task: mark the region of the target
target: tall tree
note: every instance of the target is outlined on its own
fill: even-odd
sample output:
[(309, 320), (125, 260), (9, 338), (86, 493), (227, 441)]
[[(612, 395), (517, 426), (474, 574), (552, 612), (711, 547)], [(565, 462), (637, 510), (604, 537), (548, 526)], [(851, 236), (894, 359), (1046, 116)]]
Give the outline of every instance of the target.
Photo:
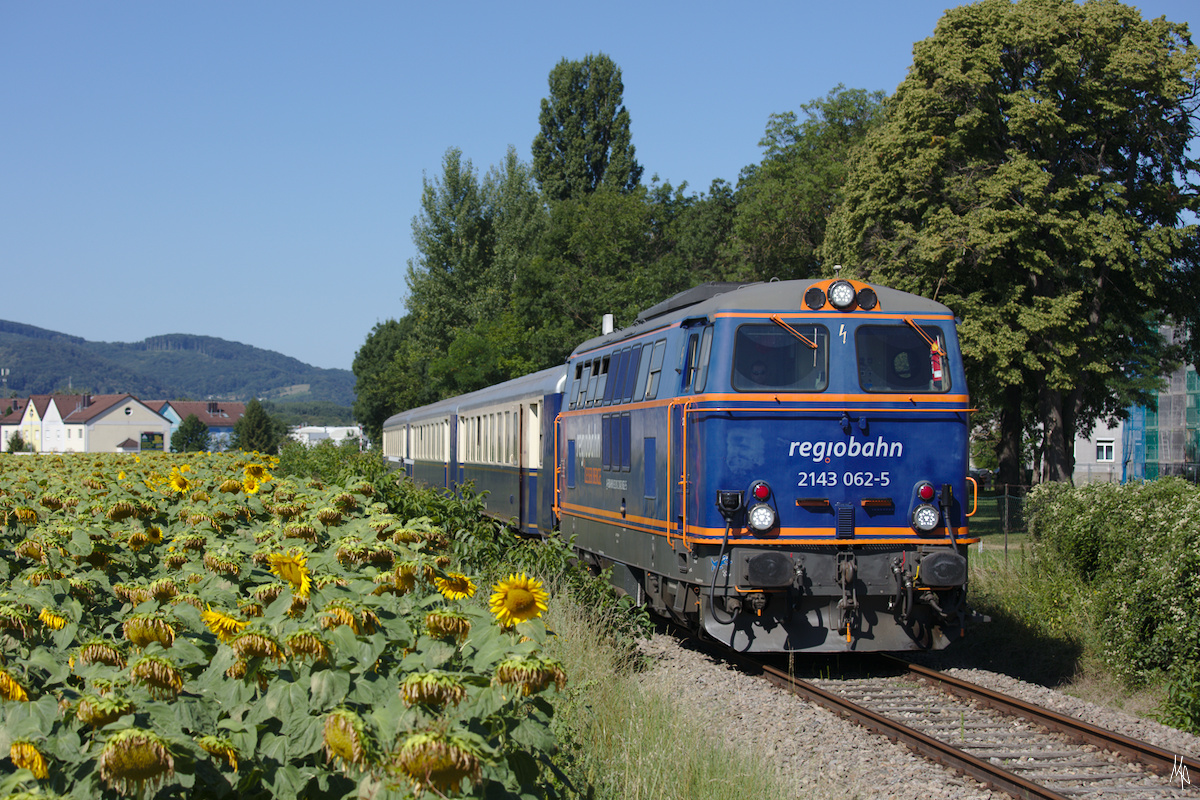
[(840, 200), (853, 149), (863, 142), (868, 132), (884, 120), (885, 93), (836, 86), (826, 97), (801, 105), (802, 121), (794, 111), (771, 115), (760, 147), (764, 147), (764, 161), (743, 171), (737, 193), (737, 207), (731, 243), (734, 257), (742, 265), (737, 274), (747, 279), (804, 278), (820, 274), (818, 252), (825, 235), (827, 221)]
[(593, 192), (603, 186), (625, 192), (633, 191), (639, 184), (643, 169), (637, 162), (630, 132), (630, 116), (623, 104), (623, 84), (619, 67), (604, 53), (586, 56), (582, 61), (561, 60), (549, 74), (549, 97), (542, 99), (539, 118), (540, 130), (532, 145), (534, 174), (545, 197), (553, 202)]
[(419, 254), (409, 262), (407, 274), (408, 295), (406, 305), (415, 322), (413, 334), (424, 347), (443, 352), (458, 332), (469, 327), (479, 317), (474, 305), (479, 302), (480, 290), (486, 279), (492, 251), (491, 228), (480, 183), (471, 162), (463, 159), (460, 149), (452, 148), (444, 155), (441, 179), (424, 181), (420, 213), (412, 222), (413, 239)]
[(1000, 422), (999, 481), (1016, 483), (1022, 431), (1027, 408), (1039, 419), (1046, 478), (1069, 481), (1073, 470), (1072, 439), (1100, 416), (1115, 416), (1134, 403), (1145, 403), (1175, 354), (1158, 329), (1181, 296), (1195, 297), (1197, 226), (1184, 222), (1184, 211), (1196, 212), (1197, 163), (1188, 156), (1200, 93), (1200, 59), (1184, 25), (1142, 18), (1136, 9), (1111, 0), (985, 0), (947, 11), (932, 36), (914, 46), (914, 64), (890, 104), (888, 118), (869, 138), (848, 179), (844, 201), (830, 222), (824, 250), (827, 260), (856, 265), (859, 275), (941, 299), (965, 320), (960, 329), (974, 391), (993, 407)]
[(257, 398), (248, 401), (243, 415), (234, 425), (231, 442), (232, 448), (250, 452), (257, 452), (267, 454), (275, 454), (286, 430), (266, 412)]
[(375, 325), (356, 354), (352, 366), (356, 381), (355, 388), (354, 415), (369, 440), (377, 445), (382, 444), (382, 426), (387, 417), (404, 409), (402, 402), (401, 376), (395, 359), (397, 352), (401, 350), (412, 327), (412, 318), (405, 317), (400, 320), (389, 320)]
[(194, 414), (189, 414), (181, 423), (179, 427), (171, 436), (170, 445), (171, 451), (179, 453), (207, 451), (210, 447), (210, 432), (208, 426), (204, 423)]

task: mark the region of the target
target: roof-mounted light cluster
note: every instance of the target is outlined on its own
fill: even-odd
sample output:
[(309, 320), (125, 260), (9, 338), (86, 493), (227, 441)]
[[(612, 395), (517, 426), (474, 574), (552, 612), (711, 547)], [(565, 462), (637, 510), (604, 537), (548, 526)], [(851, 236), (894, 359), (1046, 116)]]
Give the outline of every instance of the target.
[(827, 303), (838, 311), (872, 310), (878, 305), (878, 298), (873, 289), (864, 285), (857, 288), (849, 280), (839, 279), (829, 283), (825, 289), (819, 284), (812, 285), (806, 292), (804, 298), (805, 306), (814, 311), (824, 309)]

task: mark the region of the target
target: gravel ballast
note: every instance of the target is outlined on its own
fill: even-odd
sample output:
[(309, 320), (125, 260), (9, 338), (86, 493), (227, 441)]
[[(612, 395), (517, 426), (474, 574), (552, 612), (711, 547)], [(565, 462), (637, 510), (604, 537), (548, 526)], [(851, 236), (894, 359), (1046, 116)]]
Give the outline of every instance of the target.
[[(681, 640), (657, 633), (642, 646), (652, 665), (642, 679), (647, 688), (668, 694), (695, 715), (711, 736), (719, 736), (743, 752), (762, 753), (797, 797), (975, 800), (1008, 796), (915, 755), (911, 751), (775, 687), (759, 677), (747, 675)], [(1114, 731), (1145, 740), (1171, 752), (1200, 757), (1200, 738), (1128, 714), (1097, 706), (1050, 689), (979, 669), (950, 669), (947, 673)]]

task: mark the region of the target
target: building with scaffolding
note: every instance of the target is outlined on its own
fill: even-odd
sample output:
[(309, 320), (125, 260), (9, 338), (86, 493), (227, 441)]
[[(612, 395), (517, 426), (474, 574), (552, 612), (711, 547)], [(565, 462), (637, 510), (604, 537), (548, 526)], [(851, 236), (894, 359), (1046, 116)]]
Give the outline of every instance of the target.
[(1098, 481), (1117, 482), (1148, 480), (1173, 475), (1182, 477), (1194, 483), (1200, 483), (1200, 376), (1193, 365), (1184, 365), (1170, 374), (1166, 386), (1158, 393), (1155, 407), (1138, 407), (1131, 409), (1129, 419), (1115, 426), (1098, 423), (1090, 438), (1077, 440), (1075, 448), (1076, 465), (1074, 479), (1076, 485)]

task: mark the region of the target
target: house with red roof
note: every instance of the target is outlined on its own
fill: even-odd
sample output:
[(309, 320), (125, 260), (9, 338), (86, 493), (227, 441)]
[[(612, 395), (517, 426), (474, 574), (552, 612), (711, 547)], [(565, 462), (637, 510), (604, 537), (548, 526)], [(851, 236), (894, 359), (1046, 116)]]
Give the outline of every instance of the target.
[[(183, 401), (179, 400), (163, 401), (147, 401), (147, 405), (152, 407), (171, 422), (171, 435), (175, 432), (184, 419), (193, 414), (208, 428), (210, 439), (210, 450), (216, 452), (228, 449), (235, 424), (245, 414), (245, 404), (240, 402), (222, 401)], [(168, 435), (168, 450), (170, 438)]]
[(17, 428), (26, 442), (39, 453), (162, 451), (169, 448), (170, 421), (156, 411), (129, 394), (107, 395), (34, 395), (27, 400)]

